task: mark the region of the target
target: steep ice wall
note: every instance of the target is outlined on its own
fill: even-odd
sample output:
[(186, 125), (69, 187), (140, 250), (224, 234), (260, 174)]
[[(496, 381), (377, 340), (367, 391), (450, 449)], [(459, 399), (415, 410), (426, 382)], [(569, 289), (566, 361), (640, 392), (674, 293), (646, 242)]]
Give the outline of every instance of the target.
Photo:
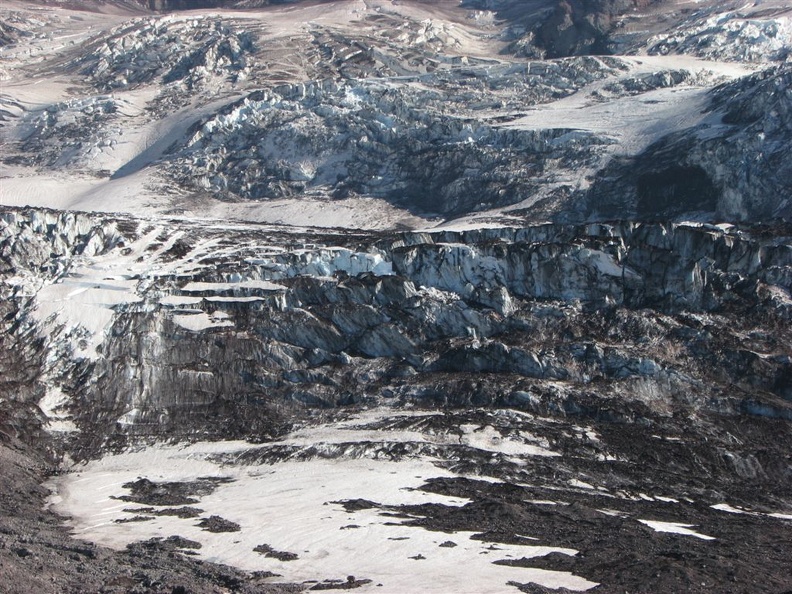
[[(397, 236), (313, 233), (287, 234), (275, 228), (88, 217), (32, 211), (7, 211), (3, 218), (4, 291), (20, 304), (14, 316), (20, 327), (36, 327), (49, 361), (40, 373), (47, 392), (41, 403), (55, 429), (73, 423), (72, 446), (84, 455), (132, 437), (263, 437), (277, 435), (291, 416), (307, 409), (392, 400), (463, 405), (500, 403), (535, 410), (598, 414), (596, 405), (580, 404), (591, 381), (603, 381), (600, 392), (641, 385), (635, 396), (652, 393), (645, 405), (656, 410), (692, 406), (678, 395), (690, 392), (694, 404), (726, 411), (748, 410), (781, 416), (787, 414), (783, 384), (792, 363), (788, 356), (792, 251), (787, 242), (767, 240), (762, 235), (708, 226), (635, 224), (512, 228), (404, 234)], [(453, 389), (473, 374), (484, 374), (479, 388)], [(543, 396), (527, 396), (536, 385), (544, 386)]]
[(706, 309), (712, 306), (719, 307), (721, 297), (710, 293), (729, 285), (728, 276), (735, 275), (740, 278), (774, 279), (777, 270), (790, 266), (792, 254), (788, 246), (761, 246), (738, 236), (725, 235), (719, 228), (684, 225), (623, 224), (570, 227), (551, 227), (550, 235), (545, 235), (547, 228), (530, 228), (516, 232), (505, 241), (492, 241), (492, 231), (481, 231), (484, 238), (474, 239), (478, 232), (471, 232), (454, 242), (453, 234), (442, 234), (440, 241), (394, 249), (394, 269), (419, 284), (452, 291), (462, 295), (502, 288), (521, 298), (580, 300), (598, 303), (628, 303), (634, 307), (652, 306)]

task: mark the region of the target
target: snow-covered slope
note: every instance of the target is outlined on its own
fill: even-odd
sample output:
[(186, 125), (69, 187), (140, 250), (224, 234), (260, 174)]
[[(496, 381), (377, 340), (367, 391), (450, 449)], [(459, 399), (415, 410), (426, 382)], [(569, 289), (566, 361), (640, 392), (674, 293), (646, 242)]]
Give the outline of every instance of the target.
[(0, 590), (15, 593), (289, 593), (340, 588), (370, 592), (733, 592), (777, 594), (789, 588), (792, 424), (792, 98), (789, 56), (792, 8), (780, 1), (648, 0), (345, 0), (315, 1), (219, 0), (5, 0), (0, 7), (0, 471)]
[[(784, 195), (790, 175), (774, 163), (784, 160), (789, 144), (785, 128), (736, 134), (725, 105), (767, 75), (711, 90), (775, 63), (775, 102), (786, 103), (786, 53), (790, 43), (790, 10), (772, 4), (750, 10), (699, 2), (694, 9), (672, 2), (664, 30), (658, 29), (659, 11), (639, 6), (648, 29), (638, 35), (639, 14), (616, 5), (602, 8), (608, 34), (630, 30), (630, 44), (613, 41), (606, 51), (629, 50), (630, 58), (584, 57), (541, 60), (508, 55), (516, 26), (509, 3), (464, 7), (451, 2), (428, 3), (360, 0), (231, 11), (181, 12), (151, 16), (94, 13), (9, 2), (2, 14), (10, 39), (0, 55), (4, 80), (2, 203), (90, 210), (188, 214), (198, 216), (298, 223), (301, 212), (314, 224), (375, 228), (429, 225), (466, 215), (476, 220), (579, 220), (651, 212), (642, 206), (647, 183), (654, 176), (680, 178), (671, 184), (688, 184), (678, 171), (697, 170), (707, 198), (688, 203), (683, 191), (672, 208), (654, 209), (666, 216), (762, 221), (789, 215)], [(773, 167), (777, 183), (747, 185), (725, 172), (741, 170), (759, 150), (771, 162), (739, 175), (755, 180)], [(639, 180), (628, 159), (651, 164)], [(657, 141), (677, 148), (657, 160)], [(527, 17), (548, 14), (539, 1)], [(560, 37), (568, 33), (562, 23), (550, 28)]]

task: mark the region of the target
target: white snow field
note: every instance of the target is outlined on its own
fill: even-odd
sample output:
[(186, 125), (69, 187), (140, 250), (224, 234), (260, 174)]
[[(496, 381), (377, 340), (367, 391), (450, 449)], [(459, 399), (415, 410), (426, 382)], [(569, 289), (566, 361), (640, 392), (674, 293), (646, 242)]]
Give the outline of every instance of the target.
[(695, 537), (704, 540), (714, 540), (714, 537), (702, 534), (690, 529), (695, 526), (684, 524), (652, 520), (647, 520), (641, 519), (638, 521), (653, 529), (654, 531)]
[[(463, 506), (468, 500), (434, 494), (420, 489), (430, 478), (457, 476), (436, 466), (431, 459), (418, 457), (397, 461), (375, 458), (319, 458), (262, 464), (228, 463), (260, 447), (241, 442), (220, 442), (183, 446), (159, 445), (104, 458), (78, 466), (53, 482), (52, 509), (67, 516), (75, 536), (119, 549), (138, 540), (176, 535), (202, 543), (195, 552), (208, 561), (228, 564), (248, 571), (268, 571), (279, 575), (275, 581), (304, 582), (332, 579), (345, 580), (348, 575), (372, 580), (358, 591), (398, 594), (406, 592), (492, 594), (518, 591), (508, 582), (536, 584), (582, 592), (598, 584), (566, 572), (496, 565), (494, 561), (540, 557), (553, 552), (573, 556), (577, 551), (541, 542), (527, 534), (523, 545), (486, 542), (469, 532), (440, 533), (405, 524), (419, 515), (389, 515), (377, 508), (346, 511), (341, 501), (363, 499), (384, 506), (423, 505)], [(142, 477), (154, 481), (192, 481), (206, 476), (230, 479), (195, 504), (208, 516), (216, 515), (240, 525), (237, 532), (210, 533), (197, 526), (197, 520), (162, 515), (146, 521), (118, 521), (147, 513), (144, 507), (116, 498), (126, 493), (122, 485)], [(362, 448), (369, 440), (413, 441), (432, 440), (432, 436), (355, 429), (355, 425), (389, 417), (388, 411), (378, 410), (323, 427), (304, 428), (269, 446), (312, 446), (320, 450), (335, 443), (360, 443)], [(519, 438), (495, 439), (492, 427), (466, 427), (461, 440), (478, 449), (524, 456), (552, 454)], [(285, 562), (253, 551), (259, 544), (298, 556)]]

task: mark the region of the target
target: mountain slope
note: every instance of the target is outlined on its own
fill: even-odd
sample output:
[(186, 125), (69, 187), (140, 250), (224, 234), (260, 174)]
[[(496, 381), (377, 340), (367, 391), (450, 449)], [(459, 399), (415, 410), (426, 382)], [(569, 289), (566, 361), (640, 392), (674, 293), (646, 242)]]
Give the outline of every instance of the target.
[[(786, 105), (786, 65), (738, 82), (740, 78), (784, 60), (790, 36), (789, 11), (773, 5), (747, 13), (698, 3), (695, 11), (675, 3), (664, 33), (652, 25), (627, 45), (609, 41), (602, 54), (626, 49), (632, 57), (586, 57), (541, 60), (510, 56), (517, 9), (507, 3), (490, 6), (499, 12), (460, 7), (450, 3), (360, 1), (200, 14), (182, 13), (131, 19), (64, 10), (69, 19), (24, 21), (32, 11), (7, 9), (9, 25), (36, 36), (36, 42), (11, 44), (4, 52), (6, 96), (4, 203), (100, 210), (141, 211), (299, 223), (295, 208), (315, 221), (332, 211), (326, 223), (363, 227), (414, 226), (472, 215), (474, 220), (530, 221), (632, 216), (641, 210), (639, 195), (665, 190), (644, 190), (651, 176), (676, 171), (700, 176), (690, 188), (704, 196), (689, 203), (683, 191), (673, 207), (656, 209), (661, 216), (756, 221), (788, 217), (786, 173), (771, 185), (747, 182), (776, 169), (789, 145), (784, 127), (772, 122), (769, 139), (755, 122), (741, 133), (728, 115), (748, 93), (779, 93), (762, 100)], [(658, 19), (662, 6), (604, 3), (557, 8), (616, 36), (618, 19)], [(37, 195), (34, 189), (67, 179), (74, 181), (60, 192)], [(639, 183), (634, 172), (642, 162), (653, 163)], [(760, 163), (745, 165), (757, 151), (769, 156)], [(747, 87), (768, 77), (775, 81), (755, 90)], [(370, 215), (380, 210), (393, 213), (381, 222)], [(547, 3), (534, 3), (535, 15), (547, 13)], [(595, 51), (584, 47), (552, 55)]]
[(792, 508), (792, 229), (790, 225), (790, 7), (784, 2), (468, 0), (339, 0), (323, 2), (7, 1), (0, 8), (0, 467), (8, 485), (0, 494), (0, 583), (13, 592), (293, 592), (352, 589), (362, 592), (730, 592), (779, 594), (789, 587)]

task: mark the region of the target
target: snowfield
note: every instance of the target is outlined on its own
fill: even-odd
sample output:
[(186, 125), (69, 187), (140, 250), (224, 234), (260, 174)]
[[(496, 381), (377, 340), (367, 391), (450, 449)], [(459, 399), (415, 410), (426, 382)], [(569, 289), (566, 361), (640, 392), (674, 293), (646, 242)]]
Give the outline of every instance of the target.
[[(366, 500), (396, 510), (402, 506), (463, 506), (467, 500), (437, 495), (420, 489), (427, 480), (455, 475), (436, 466), (431, 459), (418, 458), (392, 461), (375, 458), (323, 458), (252, 465), (228, 461), (241, 458), (254, 447), (238, 442), (173, 446), (159, 445), (78, 466), (54, 483), (53, 510), (71, 517), (70, 524), (76, 536), (118, 548), (139, 540), (177, 535), (202, 544), (195, 552), (204, 559), (249, 570), (274, 572), (278, 581), (303, 582), (337, 579), (343, 581), (350, 575), (371, 580), (360, 592), (435, 592), (496, 593), (516, 591), (508, 582), (538, 584), (550, 588), (583, 591), (598, 585), (571, 573), (497, 565), (493, 561), (528, 559), (555, 553), (575, 556), (576, 550), (541, 543), (528, 535), (520, 546), (492, 543), (469, 532), (434, 532), (407, 523), (417, 515), (387, 513), (380, 509), (345, 509), (344, 501)], [(125, 493), (123, 485), (141, 478), (156, 482), (188, 482), (208, 477), (224, 479), (217, 489), (196, 502), (206, 516), (218, 515), (240, 526), (240, 531), (213, 533), (198, 528), (195, 519), (162, 516), (140, 521), (126, 521), (138, 514), (145, 517), (146, 509), (117, 499)], [(359, 442), (363, 447), (369, 440), (386, 438), (399, 442), (416, 441), (416, 434), (355, 430), (355, 426), (387, 418), (387, 411), (376, 411), (334, 425), (304, 429), (273, 444), (321, 447), (325, 444)], [(519, 455), (547, 455), (542, 451), (492, 437), (492, 427), (463, 427), (462, 444)], [(265, 556), (253, 550), (263, 543), (280, 552), (294, 553), (283, 560)]]

